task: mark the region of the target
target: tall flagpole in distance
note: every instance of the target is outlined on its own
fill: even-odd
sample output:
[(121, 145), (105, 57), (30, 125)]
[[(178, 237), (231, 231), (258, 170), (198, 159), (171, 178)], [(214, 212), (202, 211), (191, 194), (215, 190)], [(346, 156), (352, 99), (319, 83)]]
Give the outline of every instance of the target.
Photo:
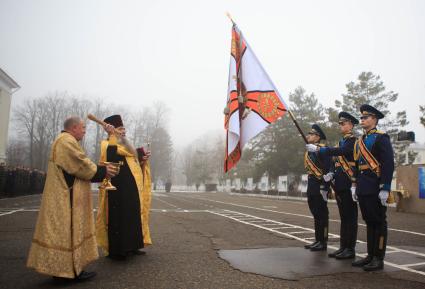
[[(307, 139), (304, 133), (298, 123), (296, 119), (291, 110), (289, 110), (289, 107), (285, 104), (286, 107), (290, 117), (294, 123), (300, 134), (306, 144), (308, 143)], [(274, 84), (272, 80), (268, 75), (266, 70), (263, 68), (264, 71), (271, 82), (275, 90), (278, 94), (280, 97), (280, 93)], [(233, 25), (236, 25), (229, 12), (226, 12), (226, 16), (229, 18)], [(260, 62), (258, 62), (260, 66), (261, 65), (262, 66)]]

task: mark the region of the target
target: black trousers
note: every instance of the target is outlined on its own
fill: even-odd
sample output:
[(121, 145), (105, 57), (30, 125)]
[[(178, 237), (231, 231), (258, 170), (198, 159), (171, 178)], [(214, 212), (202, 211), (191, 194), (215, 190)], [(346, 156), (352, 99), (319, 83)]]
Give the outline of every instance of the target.
[(352, 200), (351, 189), (336, 191), (336, 199), (339, 211), (341, 221), (340, 230), (340, 248), (354, 249), (356, 245), (358, 226), (358, 210), (357, 203)]
[(386, 217), (386, 212), (387, 208), (381, 204), (380, 200), (378, 195), (365, 195), (367, 196), (358, 195), (359, 203), (363, 219), (366, 223), (367, 227), (367, 245), (368, 255), (377, 257), (382, 260), (384, 259), (385, 255), (387, 239), (387, 230), (388, 232)]
[(319, 194), (309, 194), (307, 197), (309, 207), (312, 214), (314, 218), (315, 236), (316, 241), (327, 242), (328, 238), (328, 233), (329, 213), (327, 205), (327, 202), (323, 200), (322, 196)]

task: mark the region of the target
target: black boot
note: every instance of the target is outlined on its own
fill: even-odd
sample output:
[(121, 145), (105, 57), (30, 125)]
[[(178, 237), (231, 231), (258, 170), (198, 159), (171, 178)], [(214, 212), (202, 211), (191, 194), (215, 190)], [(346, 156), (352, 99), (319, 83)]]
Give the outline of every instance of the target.
[(304, 247), (305, 249), (309, 249), (314, 246), (318, 244), (319, 242), (320, 241), (316, 241), (310, 244), (305, 245)]
[(375, 239), (374, 254), (372, 254), (378, 258), (378, 259), (383, 260), (385, 256), (386, 251), (387, 239), (387, 229), (386, 224), (384, 224), (376, 229), (375, 232)]
[(366, 256), (366, 257), (353, 262), (352, 261), (352, 266), (355, 267), (362, 267), (368, 264), (372, 261), (373, 257), (369, 255)]
[(374, 228), (370, 225), (367, 225), (367, 252), (369, 256), (374, 256), (375, 248), (375, 232)]
[(310, 250), (311, 251), (325, 251), (327, 248), (327, 235), (328, 235), (327, 231), (327, 227), (326, 223), (328, 222), (321, 220), (320, 222), (318, 219), (317, 224), (316, 230), (317, 235), (317, 239), (320, 240), (316, 245), (311, 247)]
[(384, 264), (383, 260), (382, 260), (377, 257), (373, 257), (371, 261), (367, 264), (363, 266), (363, 270), (366, 271), (373, 271), (382, 270), (384, 266)]
[(328, 254), (328, 257), (333, 258), (337, 257), (335, 256), (337, 255), (344, 251), (344, 248), (340, 247), (342, 248), (340, 248), (337, 250)]
[(358, 211), (357, 204), (353, 201), (354, 204), (352, 208), (353, 211), (351, 216), (350, 217), (350, 223), (348, 223), (347, 228), (348, 235), (347, 240), (347, 247), (355, 249), (357, 240), (358, 224)]
[(319, 243), (318, 238), (318, 223), (315, 218), (314, 220), (314, 224), (315, 236), (315, 241), (313, 243), (305, 245), (304, 247), (305, 249), (309, 249), (314, 246), (318, 244)]
[(350, 259), (355, 258), (355, 252), (354, 250), (350, 248), (346, 248), (345, 250), (335, 256), (335, 258), (339, 260)]
[(310, 248), (310, 251), (323, 251), (327, 250), (327, 243), (325, 242), (319, 242), (318, 244)]

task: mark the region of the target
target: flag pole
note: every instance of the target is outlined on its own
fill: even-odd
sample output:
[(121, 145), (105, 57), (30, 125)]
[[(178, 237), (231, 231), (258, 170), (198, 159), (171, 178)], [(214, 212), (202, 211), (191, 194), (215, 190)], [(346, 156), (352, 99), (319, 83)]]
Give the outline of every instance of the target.
[(288, 112), (291, 118), (298, 130), (301, 136), (306, 144), (308, 143), (307, 139), (304, 133), (298, 123), (293, 114), (291, 110), (288, 110)]

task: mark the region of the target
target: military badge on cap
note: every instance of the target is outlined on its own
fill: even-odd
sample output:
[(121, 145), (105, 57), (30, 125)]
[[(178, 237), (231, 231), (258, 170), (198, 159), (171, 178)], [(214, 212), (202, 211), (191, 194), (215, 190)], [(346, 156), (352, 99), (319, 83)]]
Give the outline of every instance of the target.
[(360, 108), (362, 115), (374, 115), (377, 119), (381, 119), (385, 117), (385, 115), (377, 109), (372, 106), (367, 104), (363, 104)]
[(317, 124), (313, 124), (309, 133), (310, 134), (315, 134), (319, 136), (322, 140), (326, 140), (326, 136), (322, 130)]
[(346, 112), (343, 111), (338, 114), (339, 121), (344, 121), (342, 122), (348, 121), (352, 123), (353, 125), (357, 125), (359, 123), (358, 119), (357, 119), (353, 116), (347, 112)]

